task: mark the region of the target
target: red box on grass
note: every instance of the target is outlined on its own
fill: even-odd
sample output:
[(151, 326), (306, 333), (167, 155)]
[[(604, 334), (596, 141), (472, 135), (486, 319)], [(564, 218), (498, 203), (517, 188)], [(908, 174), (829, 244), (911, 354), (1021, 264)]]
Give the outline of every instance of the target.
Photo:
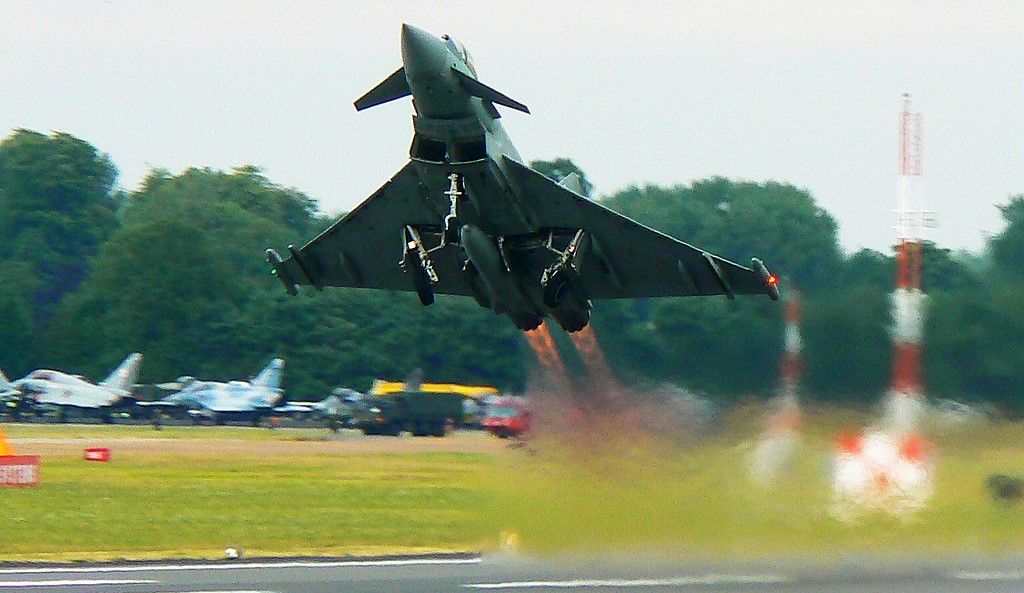
[(105, 447), (92, 447), (90, 448), (86, 448), (84, 452), (84, 459), (88, 461), (93, 461), (106, 462), (110, 461), (111, 455), (110, 449)]
[(38, 486), (40, 474), (39, 470), (40, 460), (38, 456), (12, 455), (8, 456), (0, 456), (0, 488), (9, 487), (31, 487)]

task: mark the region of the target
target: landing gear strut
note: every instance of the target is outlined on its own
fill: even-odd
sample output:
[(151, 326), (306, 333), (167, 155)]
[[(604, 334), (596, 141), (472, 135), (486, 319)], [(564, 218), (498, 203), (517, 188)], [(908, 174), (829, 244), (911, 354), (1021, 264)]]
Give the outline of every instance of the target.
[(543, 271), (540, 282), (544, 290), (543, 297), (545, 305), (551, 308), (558, 307), (570, 290), (571, 284), (578, 276), (578, 271), (574, 263), (575, 256), (580, 251), (585, 233), (581, 228), (576, 233), (563, 252), (551, 246), (553, 240), (549, 239), (548, 249), (558, 255), (557, 261)]
[(443, 193), (448, 197), (450, 206), (449, 212), (444, 219), (444, 225), (438, 246), (427, 248), (418, 230), (413, 225), (406, 225), (403, 232), (404, 252), (400, 265), (411, 277), (416, 292), (422, 305), (429, 306), (435, 301), (433, 287), (440, 281), (430, 258), (430, 253), (444, 248), (449, 244), (460, 244), (462, 224), (458, 217), (458, 205), (464, 194), (460, 174), (452, 173), (447, 177), (450, 183), (449, 189)]
[(459, 200), (465, 194), (460, 190), (459, 183), (460, 178), (457, 173), (453, 173), (448, 176), (450, 183), (449, 189), (443, 193), (449, 198), (450, 206), (449, 213), (444, 220), (444, 229), (441, 241), (440, 247), (444, 247), (447, 244), (452, 243), (457, 244), (460, 239), (460, 234), (461, 224), (458, 219), (457, 210)]

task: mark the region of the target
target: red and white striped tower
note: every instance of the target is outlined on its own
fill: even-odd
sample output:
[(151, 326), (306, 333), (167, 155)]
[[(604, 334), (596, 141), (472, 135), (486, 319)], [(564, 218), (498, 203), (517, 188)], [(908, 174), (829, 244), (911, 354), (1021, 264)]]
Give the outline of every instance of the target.
[(802, 344), (800, 328), (800, 308), (799, 293), (791, 284), (786, 293), (786, 299), (784, 311), (784, 349), (780, 367), (781, 378), (777, 409), (772, 420), (772, 425), (782, 430), (796, 431), (800, 421), (799, 398), (798, 392), (803, 369)]
[(791, 284), (786, 296), (784, 314), (784, 351), (780, 369), (781, 379), (781, 395), (796, 397), (803, 369), (802, 344), (800, 329), (800, 310), (799, 293)]
[(924, 507), (934, 491), (934, 458), (931, 445), (920, 435), (919, 426), (925, 409), (921, 379), (921, 350), (925, 297), (921, 287), (922, 245), (925, 227), (930, 225), (930, 214), (923, 209), (917, 183), (922, 173), (922, 130), (920, 113), (912, 112), (909, 94), (904, 94), (900, 117), (899, 168), (900, 190), (897, 208), (897, 262), (896, 287), (892, 297), (894, 356), (890, 389), (885, 401), (884, 415), (880, 424), (856, 436), (842, 436), (838, 439), (833, 464), (833, 512), (841, 518), (854, 517), (861, 512), (875, 510), (901, 515), (915, 512)]
[(772, 482), (780, 472), (791, 466), (799, 441), (799, 431), (801, 416), (798, 391), (803, 368), (799, 295), (795, 289), (788, 285), (785, 304), (784, 349), (780, 365), (780, 380), (778, 393), (771, 403), (766, 418), (766, 428), (752, 452), (750, 471), (753, 479), (757, 482), (766, 485)]
[(910, 95), (905, 93), (899, 119), (899, 170), (900, 190), (897, 207), (897, 257), (896, 287), (892, 297), (894, 353), (890, 391), (887, 406), (887, 417), (892, 429), (902, 432), (913, 431), (917, 424), (922, 406), (921, 357), (925, 295), (921, 287), (922, 247), (924, 231), (930, 220), (930, 213), (924, 210), (918, 184), (923, 171), (922, 132), (921, 114), (911, 110)]

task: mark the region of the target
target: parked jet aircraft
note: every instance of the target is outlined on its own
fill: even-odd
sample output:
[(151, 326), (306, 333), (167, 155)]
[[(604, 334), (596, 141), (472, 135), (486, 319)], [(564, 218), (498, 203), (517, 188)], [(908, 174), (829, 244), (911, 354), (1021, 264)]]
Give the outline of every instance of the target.
[(217, 424), (233, 419), (248, 420), (257, 425), (262, 418), (272, 415), (276, 412), (287, 412), (287, 410), (278, 406), (283, 398), (283, 392), (280, 387), (284, 360), (275, 358), (249, 382), (245, 381), (216, 382), (210, 381), (199, 381), (186, 376), (178, 380), (183, 385), (180, 391), (159, 400), (151, 402), (138, 402), (140, 407), (186, 410), (197, 421), (206, 418)]
[(109, 422), (113, 411), (130, 406), (134, 400), (131, 397), (131, 389), (136, 380), (142, 360), (142, 354), (132, 353), (103, 381), (97, 384), (90, 383), (81, 377), (54, 370), (44, 369), (36, 370), (10, 384), (21, 393), (23, 405), (38, 411), (48, 406), (55, 406), (58, 410), (58, 417), (63, 421), (71, 410), (93, 415), (98, 415), (105, 421)]
[(526, 166), (501, 125), (497, 105), (529, 113), (528, 107), (479, 81), (471, 56), (461, 43), (446, 35), (439, 37), (405, 24), (401, 36), (403, 66), (354, 103), (357, 111), (411, 95), (414, 108), (411, 161), (357, 208), (299, 250), (289, 245), (290, 257), (284, 260), (273, 250), (267, 250), (267, 259), (290, 295), (297, 293), (297, 284), (415, 291), (423, 305), (433, 304), (435, 293), (472, 296), (482, 306), (508, 315), (521, 330), (534, 329), (549, 315), (570, 332), (587, 326), (593, 299), (703, 295), (765, 294), (778, 299), (777, 280), (757, 258), (748, 269), (639, 224), (582, 196), (578, 176), (571, 175), (558, 184)]

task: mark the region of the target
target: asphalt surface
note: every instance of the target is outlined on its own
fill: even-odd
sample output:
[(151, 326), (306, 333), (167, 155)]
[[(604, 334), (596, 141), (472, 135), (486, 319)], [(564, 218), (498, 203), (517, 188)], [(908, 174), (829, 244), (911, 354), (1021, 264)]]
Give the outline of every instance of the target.
[(729, 593), (733, 592), (804, 593), (827, 591), (843, 593), (884, 593), (889, 592), (934, 593), (950, 592), (981, 593), (1024, 592), (1024, 559), (1005, 559), (998, 561), (880, 561), (852, 559), (814, 565), (793, 561), (716, 563), (642, 558), (606, 558), (583, 560), (527, 560), (519, 558), (462, 556), (377, 559), (309, 559), (44, 566), (0, 566), (0, 591), (61, 593), (310, 593), (407, 591), (412, 592), (440, 592), (507, 591), (516, 592), (571, 591), (645, 592), (664, 591)]

